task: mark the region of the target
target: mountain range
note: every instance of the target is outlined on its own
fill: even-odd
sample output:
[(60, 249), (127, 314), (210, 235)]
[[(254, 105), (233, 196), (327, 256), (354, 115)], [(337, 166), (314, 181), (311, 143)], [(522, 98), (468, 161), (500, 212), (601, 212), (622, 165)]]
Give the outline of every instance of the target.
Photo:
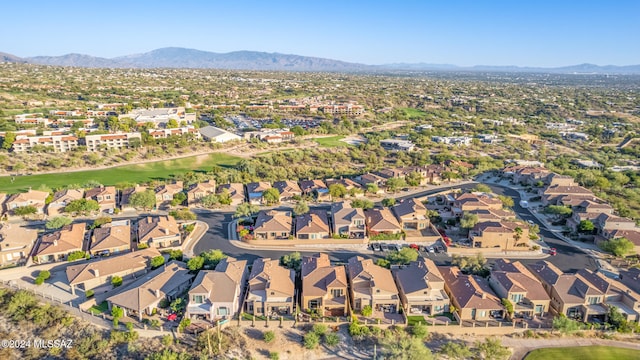
[(41, 56), (20, 58), (14, 55), (0, 52), (0, 62), (12, 62), (59, 66), (98, 68), (196, 68), (219, 69), (285, 71), (349, 72), (419, 71), (471, 71), (494, 72), (524, 72), (582, 74), (640, 74), (640, 65), (618, 66), (610, 65), (602, 66), (587, 64), (550, 68), (507, 66), (490, 66), (482, 65), (467, 67), (445, 64), (409, 63), (399, 63), (380, 65), (372, 65), (353, 63), (330, 59), (287, 54), (247, 51), (238, 51), (226, 53), (219, 53), (175, 47), (157, 49), (144, 53), (112, 58), (104, 58), (81, 54), (70, 54), (59, 56)]

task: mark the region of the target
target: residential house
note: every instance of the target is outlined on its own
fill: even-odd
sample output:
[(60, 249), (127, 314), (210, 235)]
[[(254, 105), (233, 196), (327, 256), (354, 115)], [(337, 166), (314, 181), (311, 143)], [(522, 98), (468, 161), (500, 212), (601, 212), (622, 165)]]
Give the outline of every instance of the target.
[(236, 206), (244, 202), (245, 202), (245, 194), (244, 185), (241, 183), (231, 183), (227, 184), (223, 184), (218, 186), (217, 193), (219, 195), (228, 194), (231, 200), (231, 206)]
[(415, 230), (420, 231), (427, 228), (429, 224), (429, 219), (426, 215), (426, 207), (419, 201), (412, 198), (403, 200), (391, 208), (392, 209), (403, 230)]
[(182, 239), (179, 227), (174, 217), (164, 215), (166, 216), (156, 216), (154, 217), (148, 216), (138, 221), (137, 228), (137, 232), (138, 244), (146, 244), (150, 247), (161, 248), (170, 248), (181, 247)]
[(279, 266), (279, 259), (257, 258), (253, 263), (248, 282), (248, 290), (244, 306), (244, 311), (250, 314), (256, 315), (275, 316), (293, 314), (296, 296), (295, 283), (295, 271)]
[(451, 300), (451, 304), (455, 307), (459, 320), (482, 320), (503, 319), (505, 311), (500, 299), (492, 290), (487, 280), (477, 275), (464, 275), (457, 266), (444, 267), (439, 268), (445, 282), (445, 290)]
[(300, 240), (328, 239), (330, 236), (329, 224), (326, 211), (320, 210), (312, 210), (310, 212), (297, 216), (295, 220), (295, 237)]
[(499, 199), (491, 197), (485, 194), (473, 193), (463, 193), (456, 198), (453, 204), (452, 211), (454, 216), (461, 217), (465, 211), (482, 210), (497, 210), (502, 209), (503, 205)]
[(83, 199), (84, 195), (84, 189), (66, 189), (55, 192), (51, 201), (47, 206), (46, 211), (47, 215), (51, 217), (63, 215), (66, 207), (71, 201)]
[(190, 185), (187, 191), (187, 200), (188, 206), (193, 206), (198, 205), (201, 199), (209, 195), (215, 194), (216, 190), (216, 181), (211, 179), (205, 182), (197, 183)]
[(42, 236), (37, 244), (33, 253), (34, 262), (39, 264), (64, 260), (71, 253), (78, 251), (83, 251), (83, 244), (86, 227), (86, 223), (75, 223), (64, 227), (51, 233), (46, 234)]
[(13, 223), (6, 222), (0, 224), (0, 268), (7, 265), (24, 263), (28, 258), (35, 241), (38, 237), (38, 233), (36, 229), (32, 229)]
[(467, 213), (473, 214), (478, 217), (479, 222), (490, 221), (497, 221), (515, 218), (515, 213), (501, 209), (479, 209), (475, 210), (467, 211)]
[(257, 205), (261, 205), (265, 203), (263, 197), (263, 193), (267, 190), (271, 188), (271, 184), (267, 182), (254, 182), (246, 184), (246, 188), (248, 200), (249, 203)]
[(571, 176), (567, 175), (562, 175), (555, 173), (551, 173), (547, 175), (547, 176), (544, 182), (549, 187), (560, 186), (564, 186), (569, 187), (578, 185)]
[(179, 193), (183, 192), (183, 181), (177, 181), (173, 183), (161, 185), (155, 188), (156, 204), (156, 208), (165, 208), (170, 207), (175, 195)]
[(489, 283), (492, 288), (501, 299), (507, 299), (513, 304), (514, 317), (524, 317), (543, 316), (549, 312), (550, 302), (549, 296), (540, 282), (523, 264), (518, 261), (514, 262), (504, 259), (496, 259), (492, 268), (489, 279)]
[(366, 220), (363, 209), (359, 208), (352, 208), (350, 204), (346, 202), (342, 202), (338, 203), (333, 203), (331, 213), (333, 218), (332, 225), (332, 230), (333, 234), (343, 237), (358, 239), (364, 239), (366, 236), (366, 228), (365, 224)]
[(129, 220), (121, 220), (101, 225), (101, 227), (94, 229), (91, 238), (89, 249), (90, 254), (94, 256), (99, 255), (103, 255), (116, 254), (129, 251), (131, 248), (131, 228)]
[(144, 315), (152, 316), (162, 300), (165, 299), (170, 302), (177, 298), (190, 287), (194, 277), (184, 263), (173, 261), (151, 272), (128, 285), (123, 287), (117, 294), (111, 296), (106, 299), (110, 310), (116, 305), (124, 310), (124, 316), (137, 316), (138, 320), (142, 321)]
[(84, 198), (97, 201), (100, 207), (101, 212), (105, 211), (111, 213), (115, 210), (117, 201), (117, 192), (114, 186), (101, 186), (86, 190), (84, 194)]
[(347, 191), (347, 196), (361, 196), (364, 192), (363, 186), (353, 180), (346, 178), (339, 179), (327, 179), (325, 182), (329, 189), (333, 184), (339, 184), (343, 186)]
[(503, 220), (498, 221), (487, 221), (476, 224), (470, 232), (469, 238), (473, 246), (477, 248), (498, 248), (502, 251), (519, 250), (528, 250), (529, 238), (529, 227), (525, 223)]
[(314, 196), (318, 202), (327, 201), (331, 201), (331, 196), (329, 192), (328, 188), (325, 183), (321, 180), (303, 180), (299, 182), (301, 190), (304, 195), (310, 196)]
[(301, 267), (302, 291), (301, 298), (302, 310), (308, 312), (314, 311), (323, 316), (345, 316), (349, 313), (348, 290), (348, 285), (346, 273), (344, 266), (331, 266), (328, 255), (324, 253), (319, 253), (312, 256), (307, 256), (303, 257)]
[(622, 230), (638, 230), (636, 227), (635, 221), (631, 219), (621, 217), (606, 213), (602, 213), (593, 222), (595, 226), (598, 230), (598, 233), (602, 235), (607, 238), (611, 238), (611, 233), (615, 231)]
[(541, 201), (544, 206), (551, 205), (558, 205), (561, 199), (566, 196), (570, 195), (574, 198), (581, 198), (585, 200), (592, 200), (592, 201), (596, 199), (595, 195), (589, 190), (581, 186), (575, 185), (568, 186), (560, 185), (553, 185), (546, 188), (541, 188), (538, 192), (541, 198)]
[(132, 210), (136, 208), (130, 204), (130, 199), (133, 194), (137, 193), (141, 193), (146, 191), (149, 189), (145, 186), (134, 185), (136, 186), (124, 189), (121, 192), (120, 202), (119, 203), (121, 210), (125, 211), (126, 210)]
[(606, 237), (597, 236), (595, 240), (596, 245), (599, 245), (602, 241), (614, 239), (625, 238), (631, 242), (632, 242), (634, 246), (634, 250), (633, 250), (636, 254), (640, 254), (640, 229), (637, 228), (633, 230), (619, 230), (619, 229), (606, 232)]
[(211, 126), (207, 126), (199, 129), (200, 134), (204, 140), (212, 142), (221, 143), (225, 143), (225, 142), (241, 140), (242, 139), (240, 136), (219, 128)]
[(435, 264), (431, 259), (423, 258), (419, 258), (418, 261), (411, 262), (408, 266), (393, 270), (394, 279), (398, 289), (403, 309), (407, 315), (434, 315), (449, 311), (449, 305), (450, 301), (444, 289), (444, 280)]
[(575, 274), (564, 273), (554, 265), (546, 261), (539, 261), (528, 266), (531, 272), (540, 280), (551, 299), (551, 306), (556, 313), (565, 315), (570, 318), (588, 322), (598, 319), (602, 322), (606, 321), (608, 310), (606, 306), (606, 299), (616, 295), (608, 279), (601, 274), (585, 269), (581, 269)]
[(242, 299), (246, 282), (248, 277), (247, 261), (228, 257), (222, 260), (216, 267), (214, 271), (200, 271), (194, 281), (188, 293), (188, 304), (185, 311), (185, 318), (203, 317), (207, 320), (229, 319), (237, 314), (242, 305)]
[[(626, 306), (620, 306), (620, 304), (611, 303), (609, 304), (615, 306), (619, 309), (623, 309), (624, 314), (628, 313), (629, 308), (637, 314), (640, 314), (640, 303), (638, 300), (638, 296), (640, 293), (640, 269), (636, 268), (630, 268), (626, 270), (620, 270), (619, 279), (618, 283), (616, 284), (622, 291), (622, 303)], [(628, 316), (627, 320), (639, 322), (640, 320), (640, 315), (637, 315), (635, 319)]]
[(302, 191), (299, 186), (295, 181), (286, 180), (284, 181), (278, 181), (273, 184), (273, 187), (277, 189), (280, 194), (280, 202), (285, 202), (292, 201), (295, 196), (299, 197), (302, 195)]
[(382, 209), (369, 209), (364, 211), (366, 222), (367, 232), (370, 237), (380, 234), (400, 234), (402, 231), (402, 227), (389, 208), (384, 208)]
[(16, 208), (28, 206), (33, 206), (38, 214), (44, 213), (44, 211), (46, 200), (50, 193), (44, 191), (40, 191), (29, 189), (29, 192), (17, 193), (9, 196), (5, 201), (4, 205), (7, 212), (12, 213)]
[(83, 262), (76, 265), (71, 265), (66, 268), (66, 273), (68, 282), (74, 295), (76, 288), (85, 291), (106, 285), (110, 286), (111, 280), (115, 277), (119, 277), (123, 279), (136, 279), (146, 274), (150, 266), (151, 259), (161, 254), (154, 247), (133, 252), (107, 258), (97, 261)]
[(399, 295), (390, 270), (375, 264), (372, 259), (365, 259), (359, 256), (348, 259), (347, 270), (350, 287), (350, 297), (352, 309), (358, 313), (366, 306), (370, 306), (375, 312), (384, 313), (394, 313), (398, 312), (400, 303)]
[(361, 184), (362, 184), (365, 190), (368, 184), (372, 184), (377, 185), (379, 189), (378, 193), (384, 193), (384, 189), (380, 189), (385, 185), (386, 179), (378, 175), (371, 173), (368, 173), (360, 175), (355, 179)]
[(255, 238), (261, 240), (286, 240), (291, 236), (292, 228), (292, 220), (290, 212), (286, 211), (270, 210), (266, 211), (260, 211), (256, 219), (253, 233)]

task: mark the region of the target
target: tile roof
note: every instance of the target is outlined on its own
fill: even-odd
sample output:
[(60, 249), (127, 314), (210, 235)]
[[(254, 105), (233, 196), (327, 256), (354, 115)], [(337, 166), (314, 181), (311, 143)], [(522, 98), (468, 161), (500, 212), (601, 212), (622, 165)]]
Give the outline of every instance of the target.
[(520, 262), (512, 262), (508, 260), (501, 259), (497, 259), (494, 264), (490, 275), (495, 278), (508, 292), (526, 292), (526, 298), (533, 300), (549, 300), (549, 297), (539, 280)]
[(390, 209), (385, 208), (383, 209), (369, 209), (364, 211), (369, 229), (373, 231), (392, 231), (401, 230), (401, 227), (398, 221), (392, 213)]
[(395, 270), (394, 273), (396, 280), (399, 285), (399, 289), (407, 295), (418, 292), (430, 291), (433, 287), (432, 283), (444, 283), (444, 280), (439, 270), (431, 259), (420, 258), (416, 261), (412, 262), (407, 266), (403, 268)]
[(438, 267), (451, 293), (451, 296), (456, 298), (461, 307), (465, 308), (488, 309), (503, 309), (501, 301), (495, 293), (491, 289), (487, 280), (479, 276), (462, 274), (459, 268), (454, 266), (448, 267)]
[(250, 291), (257, 290), (264, 290), (268, 299), (271, 291), (291, 297), (294, 296), (295, 290), (294, 280), (295, 274), (294, 270), (287, 269), (279, 265), (279, 260), (266, 258), (257, 258), (253, 263), (252, 269), (249, 278)]
[(412, 198), (410, 199), (406, 199), (392, 207), (392, 209), (398, 219), (419, 219), (421, 220), (426, 219), (426, 207), (420, 202)]
[(191, 294), (206, 294), (208, 298), (212, 303), (221, 302), (234, 302), (236, 299), (236, 290), (243, 285), (242, 282), (243, 275), (247, 267), (247, 260), (238, 260), (234, 258), (225, 258), (217, 265), (215, 271), (200, 271), (193, 283), (189, 292)]
[(77, 251), (81, 251), (83, 248), (83, 243), (86, 225), (85, 223), (77, 223), (65, 226), (59, 230), (42, 236), (42, 237), (34, 254), (38, 256)]
[(154, 247), (145, 249), (107, 258), (102, 260), (86, 262), (76, 265), (71, 265), (66, 268), (66, 272), (67, 278), (70, 284), (77, 284), (98, 277), (108, 277), (114, 274), (118, 274), (124, 271), (145, 268), (150, 265), (150, 260), (154, 257), (161, 255)]
[(296, 217), (296, 234), (303, 234), (322, 233), (324, 232), (329, 233), (329, 226), (326, 211), (322, 211), (312, 210), (311, 212)]
[(264, 231), (269, 232), (273, 231), (282, 232), (286, 232), (290, 233), (292, 229), (292, 219), (290, 213), (286, 211), (271, 210), (265, 211), (264, 210), (259, 212), (255, 223), (254, 232), (262, 232)]
[(118, 225), (106, 224), (99, 228), (94, 229), (91, 241), (90, 250), (93, 251), (99, 251), (108, 250), (113, 248), (131, 245), (131, 228), (129, 224)]
[(153, 238), (179, 235), (180, 231), (178, 225), (172, 216), (148, 216), (138, 221), (138, 241), (143, 244)]
[(303, 296), (322, 296), (326, 295), (330, 288), (347, 288), (347, 280), (345, 266), (331, 266), (328, 255), (324, 253), (320, 253), (312, 256), (306, 256), (302, 258), (301, 272), (303, 292)]
[(388, 292), (397, 294), (398, 292), (391, 271), (378, 265), (374, 264), (372, 259), (365, 259), (359, 256), (350, 258), (348, 261), (347, 268), (349, 279), (354, 292), (365, 294), (373, 296), (375, 293), (374, 289), (380, 289)]

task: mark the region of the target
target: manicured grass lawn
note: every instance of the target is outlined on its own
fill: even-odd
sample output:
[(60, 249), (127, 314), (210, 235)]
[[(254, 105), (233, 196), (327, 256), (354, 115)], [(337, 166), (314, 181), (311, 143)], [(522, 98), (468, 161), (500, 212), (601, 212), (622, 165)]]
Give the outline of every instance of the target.
[(631, 360), (640, 359), (640, 351), (623, 348), (600, 346), (587, 346), (585, 347), (546, 348), (534, 350), (526, 356), (525, 360), (543, 360), (552, 359), (575, 360)]
[(326, 147), (342, 147), (353, 146), (349, 144), (340, 140), (345, 138), (345, 136), (339, 136), (341, 135), (337, 136), (320, 138), (313, 139), (321, 146)]
[(402, 109), (406, 115), (410, 118), (420, 118), (426, 116), (426, 112), (423, 111), (418, 109), (412, 108), (402, 108)]
[(92, 314), (97, 315), (99, 315), (108, 311), (108, 305), (107, 301), (103, 301), (101, 304), (92, 306), (89, 310)]
[(161, 180), (166, 179), (173, 175), (179, 175), (193, 170), (208, 171), (215, 165), (224, 167), (233, 166), (239, 162), (241, 158), (221, 153), (210, 154), (205, 158), (188, 157), (179, 159), (160, 161), (135, 165), (125, 165), (114, 168), (64, 173), (17, 176), (12, 184), (11, 177), (0, 177), (0, 192), (13, 193), (21, 191), (27, 191), (29, 187), (37, 189), (42, 185), (55, 188), (70, 184), (83, 184), (93, 179), (104, 185), (113, 185), (123, 182), (143, 183), (152, 180)]
[(419, 323), (425, 324), (426, 325), (427, 323), (424, 317), (425, 316), (407, 316), (407, 325), (409, 326), (413, 326)]

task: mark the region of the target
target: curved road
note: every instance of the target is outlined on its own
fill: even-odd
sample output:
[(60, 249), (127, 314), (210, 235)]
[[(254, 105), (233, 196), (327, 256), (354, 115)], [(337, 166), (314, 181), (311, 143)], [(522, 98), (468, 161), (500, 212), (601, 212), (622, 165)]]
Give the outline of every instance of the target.
[[(194, 246), (194, 253), (198, 254), (209, 249), (219, 249), (230, 256), (251, 261), (257, 257), (278, 258), (293, 251), (271, 250), (238, 248), (229, 242), (227, 231), (228, 225), (232, 220), (232, 213), (223, 212), (197, 211), (198, 219), (209, 224), (209, 229), (205, 234)], [(532, 220), (540, 226), (540, 233), (548, 245), (557, 249), (557, 255), (546, 259), (566, 272), (575, 272), (583, 268), (596, 269), (596, 264), (593, 258), (556, 237), (554, 233), (550, 231), (534, 216), (526, 209), (519, 206), (520, 195), (516, 190), (493, 184), (488, 184), (496, 194), (513, 196), (515, 205), (513, 209), (519, 217), (525, 220)], [(322, 251), (328, 253), (333, 261), (345, 262), (351, 257), (358, 255), (369, 257), (381, 257), (385, 253), (367, 254), (362, 254), (356, 251), (335, 250), (337, 251)], [(445, 188), (427, 190), (398, 198), (402, 199), (408, 197), (423, 197), (446, 190)], [(475, 187), (476, 183), (453, 185), (449, 189), (469, 189)], [(440, 264), (448, 263), (448, 258), (437, 256), (434, 260)], [(318, 252), (318, 250), (301, 251), (295, 248), (304, 255)], [(539, 260), (530, 260), (522, 259), (522, 263), (533, 263)]]

